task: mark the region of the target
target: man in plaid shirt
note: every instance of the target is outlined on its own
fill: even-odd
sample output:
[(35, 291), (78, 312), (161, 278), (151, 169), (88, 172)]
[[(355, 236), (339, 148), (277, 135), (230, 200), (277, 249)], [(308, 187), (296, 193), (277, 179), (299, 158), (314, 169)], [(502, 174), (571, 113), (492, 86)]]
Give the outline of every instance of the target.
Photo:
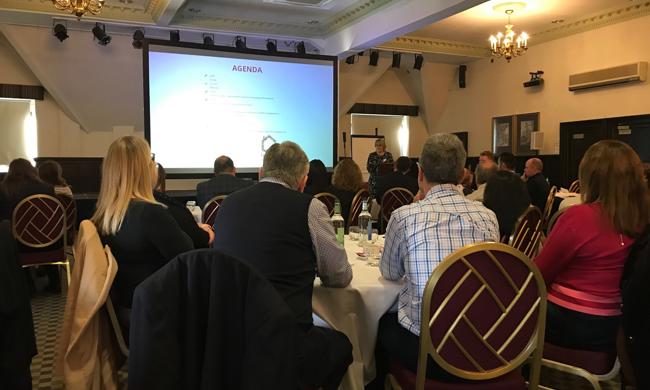
[[(397, 313), (387, 313), (380, 319), (378, 338), (378, 380), (384, 381), (380, 376), (385, 375), (385, 364), (388, 355), (414, 372), (417, 371), (422, 295), (426, 284), (433, 270), (447, 255), (469, 244), (488, 241), (499, 241), (499, 230), (496, 215), (480, 203), (469, 200), (455, 190), (462, 173), (467, 155), (461, 142), (454, 134), (437, 134), (428, 138), (424, 145), (419, 161), (418, 183), (423, 199), (394, 211), (387, 227), (385, 245), (380, 264), (381, 275), (388, 280), (398, 280), (404, 277), (405, 285), (399, 296)], [(449, 379), (449, 375), (430, 361), (426, 375), (441, 379)]]

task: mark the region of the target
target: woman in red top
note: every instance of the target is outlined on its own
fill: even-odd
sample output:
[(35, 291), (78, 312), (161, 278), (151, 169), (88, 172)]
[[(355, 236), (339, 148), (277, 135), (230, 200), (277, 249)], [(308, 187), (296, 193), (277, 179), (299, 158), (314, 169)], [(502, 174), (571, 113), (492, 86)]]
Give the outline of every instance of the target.
[(615, 347), (615, 338), (621, 315), (621, 295), (619, 284), (625, 262), (635, 238), (650, 220), (650, 214), (647, 187), (644, 180), (642, 164), (637, 154), (627, 144), (612, 140), (605, 140), (592, 145), (585, 154), (579, 168), (582, 204), (571, 207), (559, 218), (540, 254), (534, 259), (548, 285), (548, 305), (546, 325), (546, 340), (556, 345), (571, 348), (596, 351), (612, 351)]

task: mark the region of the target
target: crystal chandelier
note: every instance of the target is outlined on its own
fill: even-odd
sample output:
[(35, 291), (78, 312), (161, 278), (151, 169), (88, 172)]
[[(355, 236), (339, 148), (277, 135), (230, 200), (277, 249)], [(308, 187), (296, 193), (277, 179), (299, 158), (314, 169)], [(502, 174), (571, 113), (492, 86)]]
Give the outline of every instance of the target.
[(523, 55), (527, 49), (527, 43), (529, 36), (524, 32), (518, 35), (512, 30), (513, 26), (510, 20), (511, 14), (514, 12), (511, 8), (505, 11), (508, 17), (508, 24), (504, 26), (506, 29), (505, 33), (499, 32), (495, 36), (491, 35), (489, 39), (491, 46), (491, 52), (493, 56), (499, 57), (504, 57), (509, 62), (513, 57)]
[(100, 13), (105, 1), (106, 0), (52, 0), (56, 8), (64, 11), (68, 11), (77, 16), (77, 18), (81, 18), (86, 12), (90, 12), (91, 14), (96, 15)]

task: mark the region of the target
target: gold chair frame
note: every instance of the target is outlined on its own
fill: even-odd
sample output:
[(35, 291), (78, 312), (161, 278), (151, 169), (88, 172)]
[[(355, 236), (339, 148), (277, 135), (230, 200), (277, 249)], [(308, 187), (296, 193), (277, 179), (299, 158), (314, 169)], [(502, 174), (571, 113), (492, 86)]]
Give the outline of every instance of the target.
[[(62, 239), (64, 260), (54, 260), (56, 261), (24, 265), (22, 265), (23, 268), (48, 265), (64, 266), (66, 271), (67, 283), (69, 286), (71, 277), (70, 262), (68, 258), (67, 241), (67, 230), (68, 226), (66, 209), (56, 197), (44, 194), (37, 194), (26, 197), (17, 204), (12, 213), (11, 226), (12, 224), (12, 233), (16, 240), (27, 247), (36, 248), (44, 248), (53, 244)], [(53, 201), (62, 209), (63, 228), (61, 233), (51, 240), (37, 244), (32, 244), (23, 240), (16, 230), (16, 214), (22, 205), (34, 199), (39, 199), (39, 198)]]
[(580, 191), (580, 181), (578, 180), (574, 180), (569, 187), (569, 192), (575, 193), (579, 193)]
[(553, 214), (548, 223), (547, 230), (547, 235), (551, 235), (550, 234), (554, 226), (559, 218), (568, 208), (568, 207), (561, 210), (558, 210), (557, 212)]
[(550, 216), (552, 211), (555, 195), (557, 191), (557, 187), (556, 186), (552, 186), (549, 191), (544, 209), (542, 215), (543, 227), (546, 227), (549, 221)]
[[(370, 200), (370, 195), (367, 189), (362, 188), (356, 193), (351, 203), (350, 210), (348, 217), (347, 226), (348, 231), (350, 227), (350, 223), (354, 218), (354, 214), (360, 214), (364, 195)], [(370, 205), (368, 203), (368, 208)]]
[[(542, 235), (542, 226), (543, 220), (541, 217), (541, 213), (537, 207), (530, 205), (517, 220), (512, 233), (508, 241), (508, 245), (522, 252), (522, 253), (530, 258), (535, 254), (541, 241)], [(539, 214), (540, 218), (535, 227), (528, 226), (528, 221), (526, 217), (531, 211)], [(524, 248), (523, 245), (525, 244), (524, 239), (531, 229), (533, 229), (532, 238)]]
[(219, 195), (214, 197), (207, 201), (203, 209), (204, 211), (208, 208), (206, 207), (212, 203), (217, 203), (218, 206), (212, 211), (209, 215), (203, 214), (201, 218), (202, 223), (207, 223), (208, 220), (213, 217), (213, 215), (217, 213), (224, 199), (226, 199), (227, 195)]
[(331, 193), (327, 192), (320, 192), (322, 193), (315, 194), (314, 197), (320, 201), (324, 204), (325, 204), (328, 210), (329, 215), (331, 218), (334, 214), (334, 210), (335, 208), (333, 207), (330, 209), (327, 203), (323, 202), (320, 198), (326, 197), (330, 197), (334, 198), (335, 202), (334, 203), (338, 200), (340, 204), (340, 201), (337, 196)]
[(106, 300), (105, 304), (105, 308), (107, 312), (113, 331), (115, 337), (118, 344), (120, 350), (123, 355), (127, 358), (129, 357), (129, 350), (126, 344), (117, 315), (117, 314), (111, 300), (110, 293)]
[[(544, 280), (540, 272), (531, 260), (521, 252), (504, 244), (498, 243), (481, 243), (466, 246), (449, 255), (435, 268), (426, 285), (423, 295), (421, 319), (432, 319), (428, 321), (421, 321), (420, 338), (420, 348), (416, 384), (416, 389), (424, 389), (426, 374), (427, 359), (430, 355), (438, 365), (450, 374), (466, 379), (475, 380), (486, 380), (502, 376), (526, 363), (532, 354), (529, 390), (538, 389), (544, 341), (546, 310), (546, 289)], [(487, 371), (480, 367), (456, 339), (453, 333), (455, 327), (461, 320), (465, 321), (479, 338), (485, 340), (508, 314), (533, 279), (537, 286), (538, 297), (513, 333), (497, 351), (491, 345), (484, 341), (485, 346), (495, 354), (504, 365), (495, 369)], [(434, 346), (430, 331), (430, 327), (449, 301), (451, 297), (472, 273), (481, 281), (482, 285), (459, 314), (451, 328), (444, 336), (439, 346)], [(478, 271), (472, 267), (465, 257), (476, 252), (485, 252), (500, 271), (516, 293), (512, 302), (506, 306), (498, 297)], [(484, 290), (487, 290), (502, 310), (502, 314), (485, 335), (480, 335), (478, 331), (465, 316), (466, 311)], [(431, 316), (431, 302), (434, 289), (446, 270), (458, 261), (462, 262), (469, 268)], [(508, 361), (500, 354), (509, 344), (536, 310), (539, 310), (535, 329), (525, 348), (512, 360)], [(530, 271), (522, 286), (517, 286), (510, 276), (492, 253), (492, 251), (505, 252), (520, 260)], [(447, 341), (455, 342), (466, 358), (475, 364), (477, 371), (467, 371), (456, 367), (445, 360), (439, 352)]]
[(395, 187), (385, 192), (381, 199), (380, 212), (380, 217), (381, 221), (382, 229), (386, 227), (390, 219), (390, 215), (392, 215), (392, 211), (397, 209), (391, 210), (391, 214), (386, 216), (384, 211), (385, 203), (386, 198), (393, 193), (401, 193), (405, 192), (410, 195), (411, 199), (410, 203), (404, 203), (403, 206), (408, 204), (413, 203), (414, 195), (411, 191), (406, 188), (402, 187)]

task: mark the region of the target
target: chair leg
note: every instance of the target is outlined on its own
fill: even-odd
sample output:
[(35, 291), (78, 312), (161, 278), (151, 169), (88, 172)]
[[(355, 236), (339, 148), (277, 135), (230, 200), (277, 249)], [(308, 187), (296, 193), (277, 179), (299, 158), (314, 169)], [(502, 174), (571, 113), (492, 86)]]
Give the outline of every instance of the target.
[(70, 269), (70, 262), (68, 261), (66, 261), (65, 266), (66, 272), (67, 284), (69, 287), (70, 283), (71, 274)]

